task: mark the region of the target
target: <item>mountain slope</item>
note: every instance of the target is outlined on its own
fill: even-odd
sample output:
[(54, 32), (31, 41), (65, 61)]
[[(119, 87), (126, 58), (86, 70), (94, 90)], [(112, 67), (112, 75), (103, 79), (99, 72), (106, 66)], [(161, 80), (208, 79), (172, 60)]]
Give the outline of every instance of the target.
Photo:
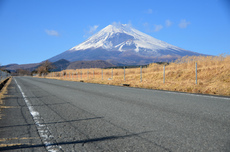
[(66, 68), (69, 69), (74, 69), (89, 68), (103, 68), (114, 67), (114, 65), (105, 61), (101, 60), (97, 60), (95, 61), (77, 61), (70, 63), (70, 65)]
[(53, 71), (60, 71), (66, 69), (70, 64), (70, 62), (64, 59), (60, 59), (62, 60), (59, 60), (55, 62), (52, 63), (52, 64), (54, 67)]
[(129, 65), (146, 64), (153, 62), (160, 61), (169, 61), (177, 59), (178, 57), (196, 55), (201, 55), (201, 54), (183, 49), (154, 38), (135, 29), (128, 25), (124, 24), (118, 24), (114, 25), (109, 25), (88, 39), (84, 42), (56, 56), (48, 60), (52, 62), (62, 59), (65, 59), (70, 61), (91, 60), (104, 60), (108, 61), (112, 63), (120, 63)]

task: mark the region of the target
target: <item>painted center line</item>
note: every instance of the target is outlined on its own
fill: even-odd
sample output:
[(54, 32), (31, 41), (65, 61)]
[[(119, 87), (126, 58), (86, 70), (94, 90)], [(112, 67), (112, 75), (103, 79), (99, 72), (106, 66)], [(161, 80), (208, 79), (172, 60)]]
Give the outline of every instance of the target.
[(14, 79), (21, 93), (28, 108), (32, 116), (41, 139), (47, 150), (48, 151), (52, 152), (56, 152), (63, 151), (61, 146), (58, 145), (55, 140), (53, 135), (51, 133), (49, 129), (45, 124), (44, 119), (40, 116), (39, 112), (36, 111), (30, 102), (27, 98), (25, 94), (18, 83), (17, 83), (16, 79)]

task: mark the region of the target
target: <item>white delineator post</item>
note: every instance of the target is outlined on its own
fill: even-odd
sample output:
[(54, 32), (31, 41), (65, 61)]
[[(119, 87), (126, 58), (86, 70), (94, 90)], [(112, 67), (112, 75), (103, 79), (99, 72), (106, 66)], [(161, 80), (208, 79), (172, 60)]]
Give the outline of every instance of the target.
[(87, 80), (89, 80), (89, 69), (87, 72)]
[(125, 80), (125, 66), (124, 68), (124, 82)]
[(93, 79), (95, 79), (94, 70), (93, 71)]
[(140, 82), (142, 82), (142, 66), (140, 66)]
[(103, 79), (103, 68), (101, 74), (102, 72), (102, 81)]
[(196, 85), (197, 83), (197, 61), (195, 64), (195, 80), (196, 78), (195, 83)]
[(163, 83), (165, 83), (165, 66), (164, 64), (163, 71)]

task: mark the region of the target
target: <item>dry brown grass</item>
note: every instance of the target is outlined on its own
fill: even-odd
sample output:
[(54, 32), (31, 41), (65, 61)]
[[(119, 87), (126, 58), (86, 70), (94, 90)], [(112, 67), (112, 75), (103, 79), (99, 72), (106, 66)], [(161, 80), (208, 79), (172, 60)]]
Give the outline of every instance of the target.
[(3, 88), (0, 90), (0, 105), (3, 104), (2, 99), (7, 92), (7, 88), (8, 86), (11, 82), (12, 78), (10, 76), (10, 78)]
[[(112, 76), (112, 69), (103, 69), (103, 81), (102, 78), (102, 69), (87, 69), (65, 70), (61, 72), (51, 73), (46, 78), (52, 78), (64, 80), (74, 81), (78, 81), (83, 80), (84, 82), (105, 84), (114, 85), (130, 84), (131, 87), (138, 87), (143, 88), (176, 91), (194, 93), (210, 94), (230, 96), (230, 56), (207, 57), (203, 56), (193, 56), (191, 57), (184, 57), (170, 64), (165, 66), (165, 83), (163, 83), (163, 66), (155, 63), (151, 64), (146, 68), (142, 68), (142, 82), (140, 82), (140, 68), (131, 68), (125, 70), (125, 82), (124, 79), (124, 69), (113, 69), (113, 79)], [(195, 84), (195, 62), (197, 62), (198, 74), (198, 84)], [(65, 74), (63, 77), (63, 72)]]
[(3, 88), (0, 90), (0, 120), (2, 115), (1, 113), (1, 109), (4, 108), (11, 108), (8, 106), (9, 107), (5, 106), (4, 105), (4, 104), (2, 100), (5, 96), (6, 93), (7, 95), (7, 88), (8, 86), (11, 82), (12, 78), (10, 78)]

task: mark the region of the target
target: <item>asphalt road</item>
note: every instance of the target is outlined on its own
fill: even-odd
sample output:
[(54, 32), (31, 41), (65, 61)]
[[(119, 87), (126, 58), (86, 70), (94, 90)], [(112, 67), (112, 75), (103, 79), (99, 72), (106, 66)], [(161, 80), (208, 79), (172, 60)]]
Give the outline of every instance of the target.
[(4, 100), (5, 108), (1, 111), (2, 115), (0, 122), (0, 150), (11, 151), (98, 151), (201, 151), (211, 151), (215, 152), (220, 151), (230, 152), (230, 98), (198, 95), (152, 90), (123, 87), (94, 84), (89, 84), (78, 82), (72, 82), (26, 77), (15, 77), (9, 86), (8, 95)]

